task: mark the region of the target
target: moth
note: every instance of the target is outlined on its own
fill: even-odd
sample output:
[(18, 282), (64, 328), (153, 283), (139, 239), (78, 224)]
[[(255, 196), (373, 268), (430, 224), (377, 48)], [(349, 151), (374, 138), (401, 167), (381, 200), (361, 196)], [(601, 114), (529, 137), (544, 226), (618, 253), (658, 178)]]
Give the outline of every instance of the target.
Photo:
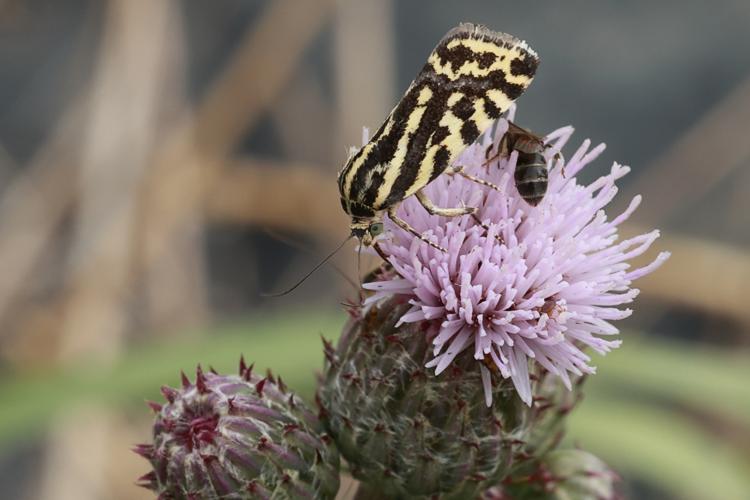
[(367, 144), (350, 157), (337, 177), (342, 207), (351, 218), (351, 237), (357, 237), (364, 246), (371, 246), (376, 236), (383, 232), (383, 218), (386, 213), (395, 224), (436, 248), (445, 250), (425, 237), (397, 215), (398, 205), (413, 194), (430, 214), (454, 217), (474, 213), (476, 209), (471, 207), (436, 207), (422, 189), (442, 174), (458, 175), (491, 187), (496, 187), (481, 179), (469, 175), (453, 163), (462, 151), (473, 143), (527, 89), (534, 77), (539, 63), (539, 57), (525, 42), (505, 33), (495, 32), (481, 25), (463, 23), (445, 35), (431, 53), (425, 65), (382, 125)]

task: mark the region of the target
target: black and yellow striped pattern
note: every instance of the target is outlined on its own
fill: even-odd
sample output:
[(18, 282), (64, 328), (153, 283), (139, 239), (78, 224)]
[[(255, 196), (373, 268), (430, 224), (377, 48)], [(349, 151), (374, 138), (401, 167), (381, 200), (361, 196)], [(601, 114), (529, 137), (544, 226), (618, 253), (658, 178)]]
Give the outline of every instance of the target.
[(338, 182), (343, 208), (359, 225), (417, 192), (446, 170), (463, 150), (470, 145), (522, 94), (532, 81), (539, 62), (538, 55), (523, 42), (509, 35), (492, 31), (484, 27), (470, 24), (461, 24), (446, 35), (429, 56), (427, 63), (383, 124), (367, 144), (351, 157), (339, 175)]

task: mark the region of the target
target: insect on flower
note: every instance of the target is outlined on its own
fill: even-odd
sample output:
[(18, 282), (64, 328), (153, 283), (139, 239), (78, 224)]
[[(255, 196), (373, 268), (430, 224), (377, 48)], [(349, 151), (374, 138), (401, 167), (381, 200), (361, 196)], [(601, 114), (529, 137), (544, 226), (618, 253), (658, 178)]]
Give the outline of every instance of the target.
[(338, 183), (342, 207), (351, 218), (351, 236), (356, 236), (364, 246), (370, 246), (383, 231), (383, 213), (387, 214), (395, 224), (439, 250), (445, 250), (418, 232), (396, 214), (399, 204), (413, 194), (429, 214), (452, 217), (474, 213), (477, 208), (464, 206), (446, 208), (436, 206), (422, 189), (443, 173), (458, 175), (492, 188), (497, 186), (467, 173), (459, 166), (451, 166), (459, 154), (476, 140), (526, 89), (534, 77), (539, 61), (538, 55), (523, 42), (510, 35), (492, 31), (483, 26), (464, 23), (448, 32), (431, 53), (426, 64), (388, 117), (369, 142), (350, 158), (339, 174)]
[[(499, 143), (500, 155), (510, 156), (511, 152), (517, 151), (518, 157), (514, 173), (515, 186), (524, 201), (533, 206), (537, 206), (543, 198), (547, 190), (548, 184), (548, 165), (544, 153), (549, 147), (542, 138), (508, 120), (508, 129)], [(559, 153), (555, 153), (555, 158), (559, 160)], [(493, 160), (488, 158), (488, 162)]]
[(525, 42), (505, 33), (494, 32), (483, 26), (464, 22), (446, 34), (431, 53), (427, 62), (388, 117), (369, 142), (350, 157), (338, 176), (340, 199), (344, 211), (351, 217), (351, 235), (299, 281), (286, 291), (264, 296), (280, 296), (290, 293), (326, 262), (354, 236), (365, 246), (371, 246), (384, 229), (383, 218), (384, 212), (397, 225), (440, 251), (448, 251), (423, 235), (395, 214), (402, 200), (414, 195), (429, 214), (453, 217), (475, 213), (476, 208), (464, 206), (447, 208), (436, 206), (422, 189), (444, 173), (460, 176), (487, 187), (498, 189), (495, 185), (465, 172), (462, 167), (452, 165), (459, 155), (496, 121), (527, 88), (533, 79), (539, 63), (539, 57)]
[[(591, 149), (589, 140), (550, 171), (544, 209), (531, 209), (513, 184), (521, 154), (500, 155), (488, 165), (486, 150), (490, 143), (497, 152), (506, 135), (508, 120), (500, 119), (494, 135), (486, 134), (484, 144), (476, 144), (466, 149), (459, 160), (469, 174), (482, 175), (502, 190), (487, 190), (463, 178), (449, 179), (442, 176), (424, 189), (437, 202), (450, 206), (464, 200), (479, 209), (475, 215), (458, 221), (427, 216), (416, 199), (403, 200), (398, 213), (417, 230), (433, 235), (437, 244), (449, 249), (446, 254), (421, 243), (415, 235), (401, 230), (387, 217), (384, 222), (393, 237), (378, 243), (394, 271), (363, 287), (374, 293), (365, 300), (366, 305), (375, 305), (399, 295), (408, 306), (395, 327), (418, 324), (432, 345), (433, 358), (426, 363), (438, 375), (453, 365), (462, 366), (473, 360), (482, 375), (486, 401), (490, 405), (494, 391), (510, 378), (521, 400), (531, 406), (535, 395), (534, 370), (542, 367), (572, 389), (576, 377), (595, 372), (588, 350), (602, 355), (619, 346), (617, 322), (633, 313), (628, 306), (639, 294), (632, 282), (658, 268), (670, 255), (664, 251), (643, 268), (632, 268), (631, 260), (646, 252), (659, 236), (657, 230), (622, 240), (617, 228), (630, 217), (642, 199), (637, 195), (622, 214), (607, 214), (605, 208), (617, 193), (616, 182), (631, 170), (615, 162), (606, 174), (589, 184), (580, 183), (576, 174), (596, 159), (604, 149), (603, 144)], [(563, 127), (545, 136), (552, 157), (572, 138), (573, 127)]]

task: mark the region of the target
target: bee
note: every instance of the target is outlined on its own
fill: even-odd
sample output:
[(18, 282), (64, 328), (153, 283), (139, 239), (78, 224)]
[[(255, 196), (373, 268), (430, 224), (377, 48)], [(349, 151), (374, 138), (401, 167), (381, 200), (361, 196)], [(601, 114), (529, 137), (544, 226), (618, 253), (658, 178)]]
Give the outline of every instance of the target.
[(508, 121), (508, 129), (501, 140), (500, 145), (500, 150), (505, 156), (509, 156), (512, 151), (516, 151), (518, 155), (514, 175), (515, 185), (522, 198), (531, 206), (537, 206), (542, 200), (547, 191), (548, 183), (548, 169), (547, 160), (543, 154), (549, 146), (545, 143), (543, 139), (532, 132), (519, 126), (512, 122)]
[(429, 214), (453, 217), (475, 213), (474, 207), (443, 208), (435, 206), (422, 189), (443, 173), (458, 175), (492, 188), (497, 186), (466, 173), (459, 167), (451, 166), (460, 153), (474, 142), (527, 88), (533, 79), (539, 63), (538, 55), (524, 42), (510, 35), (492, 31), (483, 26), (465, 23), (448, 32), (431, 53), (427, 62), (383, 124), (368, 143), (350, 157), (337, 178), (342, 208), (351, 218), (351, 237), (357, 237), (364, 246), (370, 246), (383, 231), (383, 218), (386, 213), (395, 224), (439, 250), (446, 250), (425, 237), (396, 215), (398, 207), (403, 200), (413, 194)]

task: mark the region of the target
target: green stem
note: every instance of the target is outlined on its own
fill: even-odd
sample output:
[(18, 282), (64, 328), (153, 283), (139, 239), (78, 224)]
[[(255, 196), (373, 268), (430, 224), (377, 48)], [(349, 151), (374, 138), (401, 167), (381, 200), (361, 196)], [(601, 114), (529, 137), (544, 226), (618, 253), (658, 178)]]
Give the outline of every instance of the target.
[(360, 482), (357, 490), (354, 497), (354, 500), (384, 500), (388, 498), (371, 486), (364, 483)]

